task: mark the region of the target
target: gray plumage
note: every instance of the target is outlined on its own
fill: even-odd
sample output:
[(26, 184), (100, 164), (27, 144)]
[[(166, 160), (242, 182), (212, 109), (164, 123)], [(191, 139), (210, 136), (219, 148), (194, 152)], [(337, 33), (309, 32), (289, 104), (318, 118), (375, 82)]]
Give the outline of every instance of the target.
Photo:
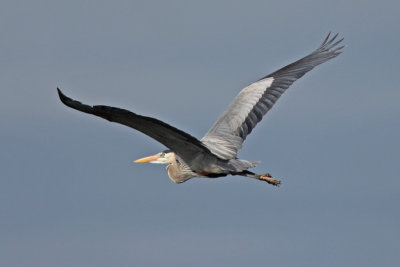
[(66, 105), (74, 109), (101, 117), (110, 121), (119, 123), (138, 130), (165, 145), (171, 151), (159, 153), (153, 156), (136, 161), (139, 162), (166, 163), (169, 177), (175, 182), (180, 183), (194, 177), (207, 177), (214, 178), (229, 175), (241, 175), (266, 181), (274, 185), (279, 185), (280, 181), (273, 178), (268, 174), (262, 175), (255, 174), (247, 170), (255, 166), (258, 162), (237, 159), (237, 154), (243, 142), (279, 98), (292, 83), (317, 66), (340, 54), (343, 46), (336, 47), (343, 39), (336, 41), (337, 34), (331, 38), (329, 33), (320, 47), (313, 52), (299, 60), (280, 69), (266, 76), (246, 87), (238, 94), (230, 105), (201, 140), (190, 135), (159, 120), (139, 115), (123, 109), (106, 106), (91, 106), (83, 104), (66, 96), (57, 88), (61, 101)]
[(228, 108), (216, 122), (208, 132), (201, 140), (212, 152), (222, 158), (227, 159), (236, 157), (238, 151), (241, 147), (243, 142), (256, 125), (271, 108), (279, 98), (291, 84), (316, 66), (340, 54), (343, 46), (333, 49), (336, 45), (340, 43), (343, 39), (334, 42), (337, 36), (337, 33), (333, 38), (329, 39), (329, 34), (325, 39), (321, 46), (312, 53), (297, 61), (277, 71), (262, 78), (256, 82), (243, 89), (235, 98)]

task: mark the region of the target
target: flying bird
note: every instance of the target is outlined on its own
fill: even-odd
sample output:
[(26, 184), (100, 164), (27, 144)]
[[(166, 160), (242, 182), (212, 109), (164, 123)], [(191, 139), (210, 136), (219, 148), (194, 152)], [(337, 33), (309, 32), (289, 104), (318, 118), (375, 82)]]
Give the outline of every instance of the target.
[(89, 106), (66, 96), (57, 88), (60, 100), (68, 107), (103, 118), (109, 121), (122, 124), (137, 130), (165, 145), (168, 149), (152, 156), (142, 158), (135, 161), (137, 164), (145, 162), (167, 164), (166, 168), (170, 179), (176, 183), (182, 183), (194, 177), (216, 178), (231, 175), (238, 175), (258, 179), (277, 186), (282, 182), (272, 177), (269, 173), (259, 175), (247, 169), (257, 166), (258, 162), (240, 159), (236, 156), (246, 138), (291, 84), (313, 68), (339, 55), (344, 46), (337, 46), (344, 39), (336, 40), (338, 33), (331, 38), (329, 33), (322, 43), (316, 50), (304, 57), (262, 78), (241, 90), (228, 107), (209, 130), (202, 139), (198, 139), (193, 136), (157, 119), (136, 114), (127, 110), (103, 105)]

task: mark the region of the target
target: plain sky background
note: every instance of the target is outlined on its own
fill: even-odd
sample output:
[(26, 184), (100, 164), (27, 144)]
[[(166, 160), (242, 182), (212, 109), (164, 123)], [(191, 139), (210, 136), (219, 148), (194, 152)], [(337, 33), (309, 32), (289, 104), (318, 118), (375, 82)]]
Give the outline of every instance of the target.
[[(0, 266), (366, 266), (400, 266), (400, 121), (400, 34), (399, 1), (319, 1), (27, 1), (1, 0), (0, 8)], [(105, 104), (129, 109), (140, 114), (157, 117), (199, 138), (204, 134), (241, 88), (318, 48), (328, 31), (339, 32), (346, 45), (343, 54), (311, 71), (289, 89), (248, 138), (239, 154), (241, 158), (261, 161), (255, 172), (269, 172), (284, 183), (278, 188), (247, 178), (196, 179), (177, 185), (168, 179), (164, 166), (148, 164), (134, 164), (132, 160), (161, 151), (164, 147), (141, 133), (70, 109), (61, 104), (56, 93), (57, 85), (67, 95), (89, 104)]]

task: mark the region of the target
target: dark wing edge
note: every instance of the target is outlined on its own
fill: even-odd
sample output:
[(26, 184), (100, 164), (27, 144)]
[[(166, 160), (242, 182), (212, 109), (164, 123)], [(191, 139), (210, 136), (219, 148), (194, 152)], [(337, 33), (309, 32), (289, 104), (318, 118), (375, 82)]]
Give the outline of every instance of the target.
[(331, 50), (333, 48), (343, 41), (344, 37), (334, 42), (339, 34), (337, 33), (329, 40), (331, 34), (330, 32), (324, 40), (320, 46), (314, 51), (308, 55), (268, 75), (260, 79), (261, 80), (270, 77), (274, 77), (275, 81), (278, 78), (282, 79), (286, 78), (292, 80), (289, 86), (296, 80), (302, 77), (306, 73), (311, 70), (316, 66), (321, 64), (337, 56), (342, 53), (341, 49), (345, 47), (344, 45)]
[(341, 50), (345, 46), (335, 47), (345, 39), (343, 38), (335, 42), (338, 34), (330, 38), (331, 33), (329, 33), (320, 46), (314, 51), (308, 55), (262, 78), (256, 82), (243, 89), (233, 101), (225, 112), (221, 116), (207, 133), (201, 140), (212, 152), (222, 158), (227, 159), (236, 157), (238, 151), (241, 147), (243, 142), (262, 118), (269, 111), (279, 98), (293, 82), (300, 78), (315, 67), (341, 54)]
[(101, 105), (90, 106), (70, 98), (63, 94), (59, 88), (57, 88), (59, 97), (62, 103), (69, 107), (85, 113), (91, 114), (100, 117), (109, 121), (118, 123), (132, 128), (145, 134), (161, 143), (176, 153), (187, 163), (189, 164), (198, 157), (199, 153), (211, 154), (208, 148), (203, 145), (198, 139), (174, 127), (154, 118), (139, 115), (124, 109)]

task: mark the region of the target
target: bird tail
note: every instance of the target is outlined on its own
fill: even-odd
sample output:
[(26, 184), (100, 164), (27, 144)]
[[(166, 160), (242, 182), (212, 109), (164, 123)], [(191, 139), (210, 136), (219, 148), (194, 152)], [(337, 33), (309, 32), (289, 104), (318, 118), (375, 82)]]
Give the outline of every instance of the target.
[(244, 171), (250, 168), (252, 168), (259, 164), (261, 162), (257, 161), (251, 161), (239, 159), (232, 159), (228, 161), (228, 164), (235, 172), (239, 172)]

